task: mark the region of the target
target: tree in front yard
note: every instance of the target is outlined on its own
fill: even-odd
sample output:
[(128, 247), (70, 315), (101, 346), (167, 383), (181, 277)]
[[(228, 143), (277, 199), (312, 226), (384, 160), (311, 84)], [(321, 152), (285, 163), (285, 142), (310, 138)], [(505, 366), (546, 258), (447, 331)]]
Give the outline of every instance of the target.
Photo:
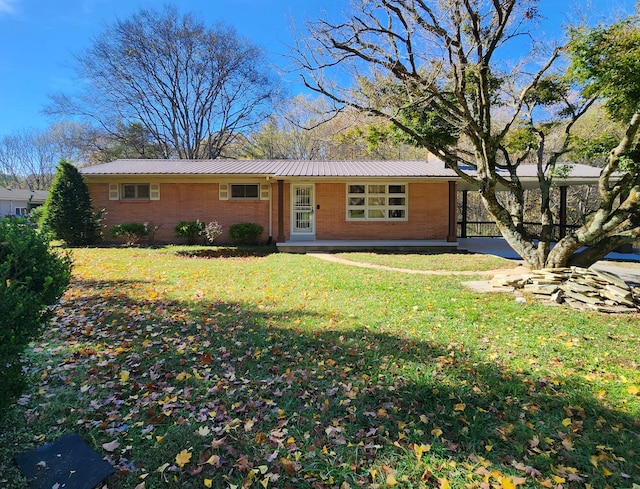
[[(635, 149), (640, 121), (640, 79), (637, 75), (640, 49), (638, 20), (635, 16), (608, 36), (607, 29), (576, 31), (569, 50), (576, 66), (573, 79), (566, 76), (563, 61), (567, 48), (539, 38), (536, 28), (541, 16), (538, 0), (469, 1), (455, 0), (355, 0), (353, 16), (333, 22), (324, 19), (308, 24), (309, 35), (302, 39), (296, 51), (305, 86), (332, 99), (339, 109), (352, 108), (386, 119), (393, 128), (438, 157), (462, 179), (478, 190), (482, 203), (511, 247), (533, 268), (590, 265), (616, 247), (639, 237), (640, 176)], [(574, 143), (572, 131), (577, 122), (597, 103), (613, 101), (626, 107), (617, 119), (627, 127), (626, 135), (611, 150), (611, 161), (602, 171), (599, 183), (599, 211), (584, 217), (585, 226), (570, 233), (552, 247), (555, 226), (551, 195), (554, 188), (567, 174)], [(525, 223), (526, 197), (519, 170), (524, 164), (534, 167), (541, 195), (537, 221), (543, 224), (540, 232), (529, 230)]]
[(52, 232), (56, 239), (60, 239), (70, 246), (78, 246), (92, 244), (98, 241), (100, 237), (100, 227), (98, 217), (94, 211), (88, 188), (82, 176), (74, 165), (65, 160), (60, 160), (54, 180), (44, 207), (41, 223)]

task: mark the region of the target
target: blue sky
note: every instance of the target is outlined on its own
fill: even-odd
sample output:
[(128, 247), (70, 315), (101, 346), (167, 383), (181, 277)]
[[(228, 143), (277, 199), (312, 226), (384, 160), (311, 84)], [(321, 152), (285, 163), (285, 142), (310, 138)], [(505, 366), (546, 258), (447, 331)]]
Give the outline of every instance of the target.
[[(52, 121), (41, 113), (49, 94), (57, 92), (70, 92), (73, 88), (73, 73), (68, 67), (72, 59), (72, 55), (88, 47), (92, 39), (117, 18), (126, 18), (142, 7), (159, 7), (166, 2), (150, 0), (0, 0), (0, 136), (32, 128), (44, 128)], [(284, 59), (277, 53), (287, 53), (286, 44), (292, 44), (290, 26), (292, 18), (298, 23), (305, 19), (316, 19), (324, 13), (341, 11), (349, 0), (172, 0), (182, 10), (201, 14), (206, 22), (223, 21), (235, 27), (239, 33), (265, 48), (273, 62), (284, 64)], [(631, 13), (635, 0), (541, 0), (541, 12), (547, 18), (544, 35), (558, 35), (561, 24), (574, 14), (576, 7), (582, 11), (588, 6), (590, 21), (600, 21), (619, 12)], [(301, 87), (291, 84), (291, 95), (296, 95)]]

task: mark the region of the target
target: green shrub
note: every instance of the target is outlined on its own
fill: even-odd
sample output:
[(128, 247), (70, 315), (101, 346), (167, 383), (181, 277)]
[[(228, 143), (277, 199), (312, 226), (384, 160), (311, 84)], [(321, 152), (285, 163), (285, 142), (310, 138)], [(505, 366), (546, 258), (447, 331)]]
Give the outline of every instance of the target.
[(263, 231), (263, 227), (255, 223), (238, 223), (230, 226), (229, 233), (235, 243), (243, 245), (254, 245), (258, 243), (258, 239)]
[(124, 238), (127, 246), (132, 246), (136, 244), (149, 234), (149, 229), (146, 224), (136, 223), (121, 223), (123, 224), (118, 224), (113, 227), (110, 232), (113, 237)]
[(51, 311), (50, 306), (54, 305), (69, 284), (71, 273), (71, 260), (69, 255), (56, 253), (51, 249), (49, 239), (46, 234), (37, 231), (24, 219), (2, 219), (0, 223), (0, 400), (0, 413), (20, 394), (24, 384), (21, 355), (30, 341), (37, 337), (45, 323), (50, 319)]
[(92, 244), (98, 241), (100, 237), (100, 216), (94, 212), (87, 185), (75, 166), (65, 160), (61, 160), (59, 165), (47, 199), (43, 207), (41, 224), (52, 232), (56, 238), (62, 240), (69, 246), (74, 246)]
[(186, 238), (188, 245), (193, 245), (197, 243), (198, 238), (202, 233), (204, 229), (204, 225), (198, 220), (194, 221), (181, 221), (175, 226), (174, 230), (177, 237)]

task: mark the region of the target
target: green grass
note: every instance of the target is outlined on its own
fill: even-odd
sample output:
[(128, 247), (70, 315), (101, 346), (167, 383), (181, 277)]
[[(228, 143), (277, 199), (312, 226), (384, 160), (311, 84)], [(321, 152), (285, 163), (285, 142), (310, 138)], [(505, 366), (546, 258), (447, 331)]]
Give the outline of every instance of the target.
[(485, 271), (513, 267), (517, 265), (511, 260), (489, 255), (467, 255), (462, 253), (402, 254), (363, 252), (338, 253), (339, 257), (353, 261), (403, 269), (433, 271), (437, 270), (454, 271)]
[[(615, 316), (514, 302), (512, 295), (476, 295), (459, 284), (466, 277), (417, 275), (351, 267), (301, 255), (273, 254), (263, 257), (203, 259), (176, 255), (177, 249), (112, 249), (75, 249), (74, 284), (60, 303), (54, 323), (29, 352), (33, 387), (0, 423), (0, 486), (24, 487), (11, 456), (75, 430), (118, 468), (107, 488), (125, 488), (210, 487), (446, 487), (559, 487), (628, 488), (640, 483), (640, 395), (638, 316)], [(480, 259), (473, 255), (458, 255), (458, 269), (469, 270)], [(102, 445), (115, 441), (118, 447), (108, 452)], [(400, 265), (407, 256), (388, 257)], [(180, 455), (190, 461), (179, 467)], [(415, 263), (432, 257), (411, 258)]]

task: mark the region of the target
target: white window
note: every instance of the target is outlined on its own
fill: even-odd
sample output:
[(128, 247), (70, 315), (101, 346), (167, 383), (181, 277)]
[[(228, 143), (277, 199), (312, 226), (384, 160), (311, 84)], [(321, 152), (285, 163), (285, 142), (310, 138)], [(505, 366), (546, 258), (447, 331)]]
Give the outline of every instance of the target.
[(28, 215), (28, 209), (25, 207), (16, 207), (15, 210), (15, 215), (18, 216), (22, 216), (24, 217)]
[(407, 220), (407, 184), (383, 184), (360, 183), (356, 184), (347, 184), (347, 220), (354, 221), (398, 221)]
[(260, 198), (260, 185), (256, 183), (257, 184), (230, 184), (230, 194), (231, 199), (254, 199), (256, 200)]

